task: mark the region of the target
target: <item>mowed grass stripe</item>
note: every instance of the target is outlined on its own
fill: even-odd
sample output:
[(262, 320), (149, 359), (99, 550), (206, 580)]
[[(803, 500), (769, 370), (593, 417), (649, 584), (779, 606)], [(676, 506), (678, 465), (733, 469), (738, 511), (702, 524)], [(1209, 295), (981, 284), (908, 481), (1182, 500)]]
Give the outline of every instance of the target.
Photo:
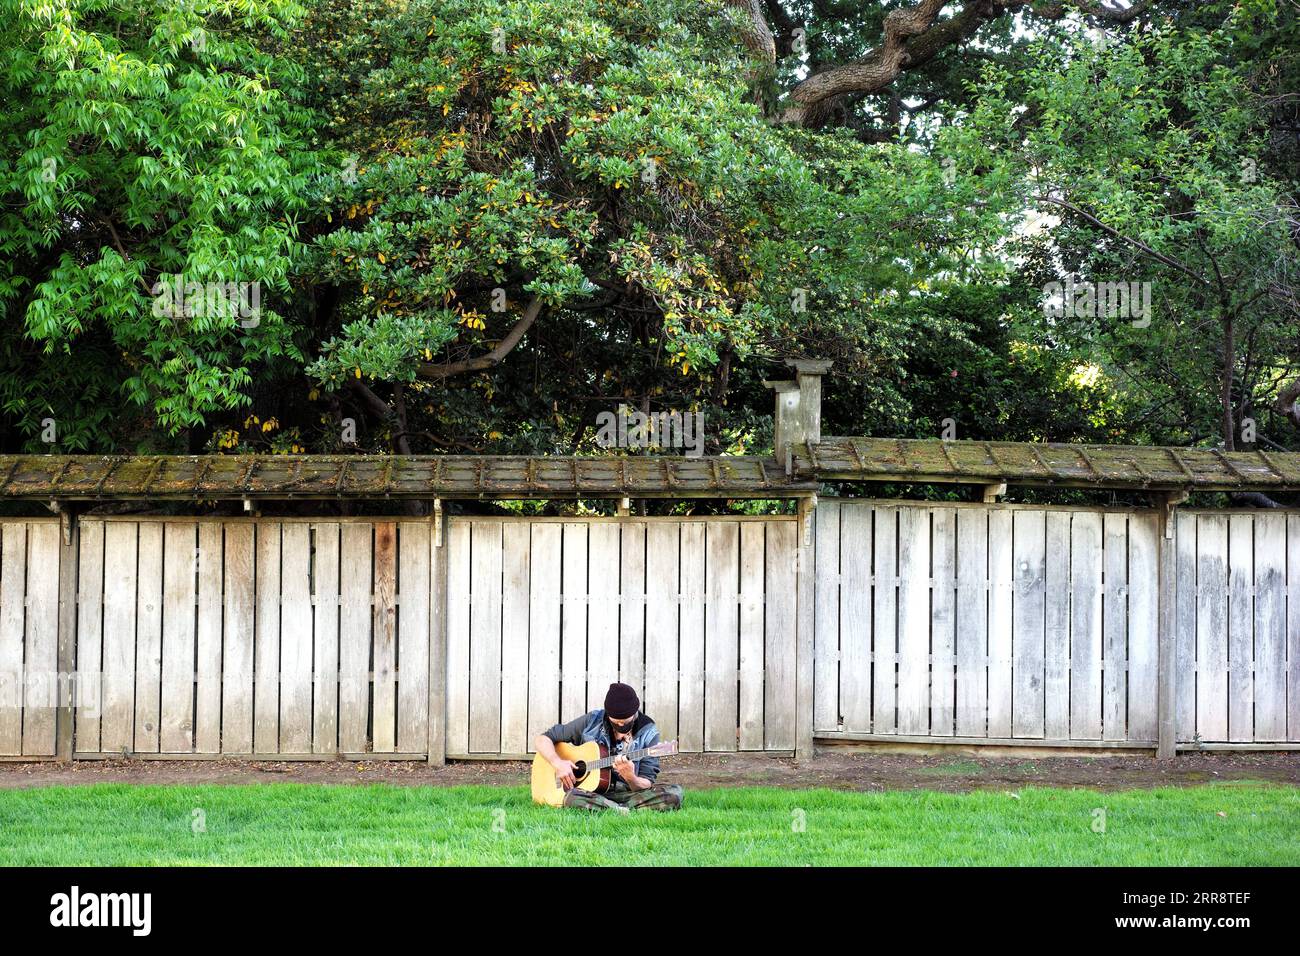
[[(728, 788), (687, 792), (687, 809), (675, 814), (585, 814), (535, 807), (524, 789), (483, 786), (444, 788), (286, 783), (263, 785), (146, 786), (113, 784), (0, 791), (0, 865), (552, 865), (563, 864), (744, 865), (1300, 865), (1300, 789), (1251, 783), (1102, 793), (1077, 789), (1034, 788), (957, 794), (928, 791), (871, 793), (761, 788)], [(1105, 833), (1093, 830), (1098, 808), (1105, 810)]]

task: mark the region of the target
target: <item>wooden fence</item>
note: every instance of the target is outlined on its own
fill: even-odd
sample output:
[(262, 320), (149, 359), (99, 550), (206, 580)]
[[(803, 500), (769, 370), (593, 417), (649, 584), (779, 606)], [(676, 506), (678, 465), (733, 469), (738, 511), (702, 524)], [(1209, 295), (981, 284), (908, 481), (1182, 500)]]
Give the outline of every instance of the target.
[[(1153, 747), (1158, 734), (1159, 513), (1155, 511), (980, 504), (928, 505), (822, 499), (817, 510), (814, 728), (818, 737), (1089, 746)], [(1280, 744), (1300, 739), (1300, 515), (1188, 511), (1176, 516), (1176, 634), (1174, 659), (1178, 742)]]
[(474, 518), (450, 522), (448, 547), (447, 657), (447, 748), (450, 756), (528, 752), (533, 734), (555, 722), (600, 706), (609, 683), (619, 679), (638, 688), (664, 739), (677, 739), (682, 751), (791, 750), (795, 749), (796, 523), (792, 518), (589, 520)]
[[(684, 751), (797, 750), (812, 738), (1125, 747), (1154, 747), (1160, 728), (1159, 688), (1167, 669), (1176, 739), (1187, 746), (1295, 746), (1300, 740), (1300, 513), (1186, 511), (1177, 513), (1167, 540), (1157, 510), (821, 499), (808, 535), (800, 518), (450, 518), (445, 524), (425, 519), (82, 518), (64, 539), (57, 519), (0, 520), (0, 759), (103, 755), (435, 758), (525, 755), (537, 730), (600, 704), (606, 684), (617, 679), (636, 685), (665, 738), (678, 738)], [(1174, 634), (1162, 661), (1159, 622), (1166, 612)], [(75, 696), (60, 695), (75, 672)]]

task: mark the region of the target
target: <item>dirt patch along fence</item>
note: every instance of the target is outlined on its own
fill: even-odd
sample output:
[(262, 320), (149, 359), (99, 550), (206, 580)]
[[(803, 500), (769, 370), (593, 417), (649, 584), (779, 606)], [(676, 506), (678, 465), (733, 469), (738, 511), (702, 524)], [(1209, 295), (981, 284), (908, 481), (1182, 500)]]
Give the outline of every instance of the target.
[(1294, 748), (1300, 744), (1300, 514), (1164, 510), (823, 499), (795, 516), (682, 518), (535, 518), (361, 519), (84, 517), (61, 530), (59, 519), (0, 520), (0, 759), (121, 756), (425, 759), (525, 756), (537, 730), (598, 705), (610, 680), (636, 685), (662, 733), (688, 752), (805, 752), (818, 740), (1113, 748)]

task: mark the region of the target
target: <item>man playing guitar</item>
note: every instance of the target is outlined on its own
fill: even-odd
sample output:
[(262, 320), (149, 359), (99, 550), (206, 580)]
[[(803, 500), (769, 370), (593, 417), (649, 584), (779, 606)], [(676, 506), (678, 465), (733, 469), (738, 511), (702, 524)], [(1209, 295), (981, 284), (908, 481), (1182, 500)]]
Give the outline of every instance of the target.
[[(625, 683), (612, 683), (606, 695), (603, 709), (595, 709), (566, 723), (557, 724), (535, 737), (535, 747), (539, 755), (550, 763), (565, 790), (563, 806), (597, 811), (610, 810), (626, 813), (633, 809), (674, 810), (681, 808), (684, 792), (680, 785), (654, 783), (659, 771), (659, 757), (647, 756), (633, 761), (621, 755), (625, 752), (648, 749), (659, 742), (659, 734), (653, 720), (640, 711), (640, 702), (635, 689)], [(614, 757), (612, 768), (617, 775), (606, 794), (586, 791), (575, 786), (574, 764), (557, 753), (554, 745), (561, 743), (578, 745), (594, 740), (604, 745)]]

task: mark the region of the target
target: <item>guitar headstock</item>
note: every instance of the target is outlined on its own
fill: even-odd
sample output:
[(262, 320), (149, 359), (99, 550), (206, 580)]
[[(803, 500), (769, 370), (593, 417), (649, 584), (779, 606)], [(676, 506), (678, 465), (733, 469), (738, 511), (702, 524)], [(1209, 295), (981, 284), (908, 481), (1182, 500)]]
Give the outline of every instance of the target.
[(661, 742), (650, 747), (646, 751), (646, 755), (656, 757), (672, 755), (678, 753), (678, 745), (676, 740)]

